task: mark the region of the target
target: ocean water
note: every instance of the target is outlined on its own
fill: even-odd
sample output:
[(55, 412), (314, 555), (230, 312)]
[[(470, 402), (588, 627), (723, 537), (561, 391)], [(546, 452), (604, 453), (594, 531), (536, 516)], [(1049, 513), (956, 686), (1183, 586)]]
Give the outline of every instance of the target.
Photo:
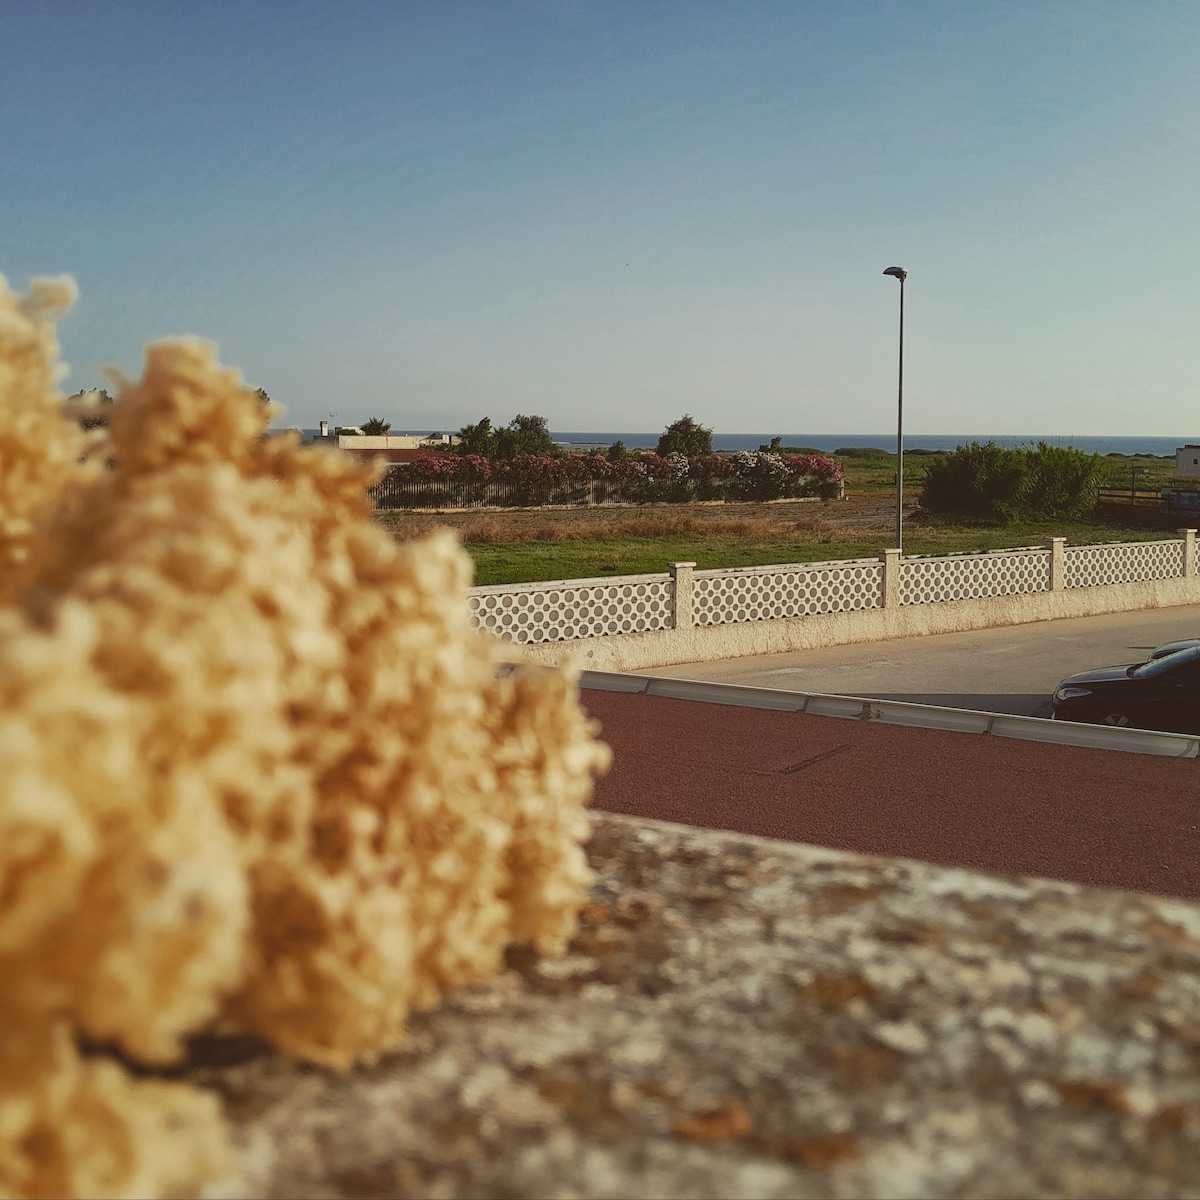
[[(1043, 441), (1056, 445), (1070, 445), (1089, 453), (1148, 454), (1173, 458), (1177, 448), (1189, 443), (1200, 442), (1200, 437), (1107, 436), (955, 434), (905, 434), (904, 438), (905, 449), (952, 450), (968, 443), (993, 441), (1005, 447), (1018, 447)], [(876, 447), (894, 452), (896, 444), (895, 430), (889, 433), (871, 434), (782, 434), (782, 445), (808, 447), (828, 453), (840, 448)], [(600, 446), (605, 448), (620, 439), (629, 449), (656, 446), (660, 434), (565, 432), (553, 434), (556, 442), (568, 447)], [(755, 434), (725, 434), (713, 432), (713, 450), (757, 450), (760, 445), (769, 444), (773, 435)]]
[[(1018, 447), (1044, 441), (1056, 445), (1070, 445), (1089, 453), (1147, 454), (1172, 458), (1179, 447), (1200, 442), (1200, 437), (1111, 436), (947, 434), (905, 434), (905, 449), (949, 450), (976, 441), (982, 443), (992, 440), (1005, 447)], [(828, 454), (839, 448), (875, 447), (895, 451), (896, 436), (893, 432), (876, 434), (782, 434), (782, 445), (810, 447)], [(628, 449), (655, 448), (660, 433), (596, 432), (557, 432), (552, 435), (556, 443), (571, 449), (599, 448), (606, 449), (619, 439)], [(755, 450), (771, 441), (772, 434), (726, 434), (713, 432), (714, 450)], [(435, 430), (404, 430), (399, 432), (425, 435)], [(317, 430), (303, 429), (305, 438), (316, 436)]]

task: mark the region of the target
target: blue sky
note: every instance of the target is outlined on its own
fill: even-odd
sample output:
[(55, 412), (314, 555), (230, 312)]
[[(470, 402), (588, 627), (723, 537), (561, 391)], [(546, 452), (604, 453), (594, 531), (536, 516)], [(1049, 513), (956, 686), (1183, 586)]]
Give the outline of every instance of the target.
[(884, 267), (907, 267), (905, 426), (915, 433), (1196, 436), (1200, 314), (1200, 5), (1193, 3), (598, 3), (67, 3), (7, 0), (0, 12), (0, 71), (8, 98), (0, 118), (0, 271), (20, 290), (33, 275), (70, 271), (83, 295), (60, 329), (71, 389), (99, 385), (102, 362), (136, 375), (144, 343), (179, 333), (201, 334), (288, 409), (285, 425), (384, 417), (400, 428), (453, 428), (484, 415), (544, 414), (555, 431), (656, 431), (686, 411), (723, 433), (882, 432), (894, 427), (897, 289)]

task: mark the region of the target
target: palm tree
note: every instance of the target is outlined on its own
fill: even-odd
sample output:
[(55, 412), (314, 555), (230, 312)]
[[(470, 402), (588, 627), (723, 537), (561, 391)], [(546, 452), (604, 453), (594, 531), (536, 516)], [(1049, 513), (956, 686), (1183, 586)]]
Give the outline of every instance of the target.
[(373, 417), (363, 423), (361, 427), (364, 434), (368, 436), (385, 436), (390, 432), (391, 426), (389, 422), (377, 417)]

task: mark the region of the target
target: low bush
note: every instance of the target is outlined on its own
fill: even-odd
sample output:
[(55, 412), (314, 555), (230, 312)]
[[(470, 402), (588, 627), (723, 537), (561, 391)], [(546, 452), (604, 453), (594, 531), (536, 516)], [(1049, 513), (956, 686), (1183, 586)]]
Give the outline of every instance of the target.
[(1017, 497), (1017, 515), (1029, 519), (1045, 519), (1054, 518), (1075, 519), (1090, 515), (1095, 509), (1104, 466), (1099, 455), (1090, 455), (1072, 446), (1056, 446), (1040, 441), (1034, 449), (1026, 451), (1027, 465)]
[(921, 507), (929, 513), (961, 519), (1006, 523), (1017, 520), (1080, 519), (1094, 511), (1104, 468), (1101, 458), (1072, 447), (1053, 446), (1045, 442), (1022, 448), (1004, 448), (991, 441), (963, 446), (929, 465), (920, 499)]

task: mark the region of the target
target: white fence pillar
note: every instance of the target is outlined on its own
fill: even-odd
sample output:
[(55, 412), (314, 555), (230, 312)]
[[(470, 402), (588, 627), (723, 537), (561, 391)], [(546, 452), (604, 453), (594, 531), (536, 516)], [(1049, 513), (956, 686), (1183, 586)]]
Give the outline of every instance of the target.
[(1065, 574), (1065, 537), (1047, 537), (1045, 541), (1045, 546), (1050, 552), (1049, 590), (1053, 592), (1063, 590)]
[(1183, 540), (1184, 559), (1183, 570), (1183, 577), (1188, 580), (1196, 575), (1197, 567), (1197, 545), (1196, 541), (1197, 529), (1184, 528), (1177, 531)]
[(902, 564), (902, 551), (897, 548), (879, 550), (879, 557), (883, 565), (882, 594), (882, 607), (887, 608), (900, 607), (900, 575)]
[(673, 583), (673, 628), (678, 629), (692, 628), (693, 622), (694, 570), (696, 562), (669, 562), (668, 567)]

